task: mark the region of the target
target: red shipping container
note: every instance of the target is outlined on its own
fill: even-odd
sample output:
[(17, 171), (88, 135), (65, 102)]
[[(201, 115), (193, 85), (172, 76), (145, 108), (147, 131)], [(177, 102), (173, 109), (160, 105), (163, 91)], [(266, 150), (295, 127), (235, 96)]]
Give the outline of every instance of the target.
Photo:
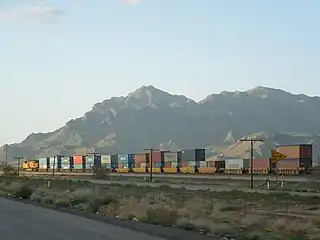
[(138, 162), (139, 163), (135, 162), (135, 168), (141, 168), (142, 163)]
[(152, 162), (155, 163), (161, 163), (162, 161), (162, 155), (163, 155), (161, 151), (153, 151), (152, 158)]
[[(257, 159), (253, 159), (253, 169), (269, 169), (270, 167), (270, 159), (268, 158), (255, 158)], [(251, 168), (251, 160), (249, 160), (249, 164)]]
[(287, 158), (290, 158), (295, 159), (300, 158), (300, 145), (289, 145), (291, 146), (287, 145), (289, 146), (281, 146), (277, 147), (277, 151), (287, 156)]
[(135, 154), (135, 163), (144, 163), (148, 162), (149, 154), (143, 153), (139, 154)]
[(84, 156), (80, 155), (74, 155), (73, 158), (74, 164), (83, 164), (84, 162)]
[(164, 164), (164, 168), (171, 168), (171, 162), (165, 162)]
[(278, 169), (298, 169), (300, 166), (300, 160), (299, 158), (293, 159), (288, 159), (290, 158), (286, 159), (276, 162), (278, 163), (276, 164)]

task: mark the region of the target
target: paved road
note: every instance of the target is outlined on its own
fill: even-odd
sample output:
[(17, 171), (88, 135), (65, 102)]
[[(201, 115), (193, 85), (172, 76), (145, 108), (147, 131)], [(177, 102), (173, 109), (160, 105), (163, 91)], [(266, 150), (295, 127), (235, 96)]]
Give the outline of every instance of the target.
[(28, 240), (89, 240), (130, 240), (134, 239), (145, 240), (165, 240), (145, 234), (95, 221), (52, 210), (46, 209), (1, 198), (0, 199), (0, 238), (7, 240), (15, 240), (19, 239)]

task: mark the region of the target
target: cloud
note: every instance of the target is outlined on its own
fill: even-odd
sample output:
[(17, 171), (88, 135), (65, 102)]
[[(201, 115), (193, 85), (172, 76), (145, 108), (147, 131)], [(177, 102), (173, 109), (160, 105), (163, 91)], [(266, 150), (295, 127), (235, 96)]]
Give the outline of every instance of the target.
[(141, 3), (143, 1), (141, 0), (122, 0), (122, 2), (126, 5), (136, 5)]
[(60, 23), (61, 19), (64, 15), (65, 13), (61, 10), (57, 8), (52, 5), (41, 2), (37, 4), (29, 6), (12, 8), (10, 9), (0, 10), (0, 17), (10, 21), (35, 22), (39, 23), (52, 24), (56, 24)]

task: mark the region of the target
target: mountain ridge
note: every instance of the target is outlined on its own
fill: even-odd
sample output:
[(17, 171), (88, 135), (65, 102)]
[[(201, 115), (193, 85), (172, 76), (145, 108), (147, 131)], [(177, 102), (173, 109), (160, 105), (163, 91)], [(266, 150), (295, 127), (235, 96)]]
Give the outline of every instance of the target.
[[(235, 140), (247, 135), (265, 131), (267, 135), (273, 132), (283, 133), (296, 131), (302, 133), (311, 134), (309, 139), (317, 139), (318, 130), (317, 124), (320, 120), (320, 97), (312, 97), (302, 94), (293, 94), (280, 89), (258, 86), (246, 91), (237, 91), (231, 92), (223, 91), (219, 94), (211, 94), (197, 102), (183, 95), (170, 94), (151, 85), (147, 85), (139, 88), (125, 96), (113, 97), (94, 104), (91, 110), (87, 112), (81, 117), (69, 120), (65, 125), (51, 132), (43, 133), (32, 133), (19, 143), (8, 145), (8, 156), (12, 159), (15, 155), (33, 157), (57, 154), (70, 154), (85, 152), (92, 149), (96, 151), (125, 153), (130, 152), (139, 152), (148, 147), (161, 147), (170, 150), (185, 148), (223, 146), (227, 148), (227, 144), (234, 144)], [(213, 152), (219, 152), (218, 148), (214, 147)]]

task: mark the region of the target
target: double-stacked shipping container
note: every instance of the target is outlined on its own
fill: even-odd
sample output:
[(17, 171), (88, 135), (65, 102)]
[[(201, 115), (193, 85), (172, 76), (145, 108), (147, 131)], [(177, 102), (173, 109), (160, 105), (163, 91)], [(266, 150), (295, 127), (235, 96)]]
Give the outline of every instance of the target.
[(205, 149), (185, 149), (181, 151), (181, 156), (180, 171), (183, 173), (192, 173), (197, 172), (200, 166), (200, 162), (205, 162)]
[(49, 158), (49, 169), (52, 170), (60, 170), (61, 168), (61, 162), (62, 156), (53, 156)]
[(287, 157), (286, 159), (278, 161), (276, 164), (276, 168), (281, 171), (284, 171), (289, 173), (291, 173), (287, 171), (294, 171), (307, 170), (311, 168), (312, 167), (312, 163), (313, 149), (312, 144), (301, 144), (297, 145), (287, 145), (279, 146), (277, 147), (277, 151), (281, 153), (286, 155)]
[(111, 169), (111, 155), (101, 155), (101, 168), (104, 169)]
[(181, 158), (181, 154), (180, 154), (177, 152), (164, 152), (163, 155), (163, 169), (164, 173), (177, 173), (179, 165), (180, 165), (180, 160), (179, 155)]
[(149, 163), (149, 153), (136, 153), (135, 156), (134, 170), (132, 171), (137, 172), (146, 172), (146, 168), (148, 167)]
[(73, 161), (74, 171), (84, 171), (85, 167), (85, 156), (83, 155), (74, 155), (73, 157)]
[(62, 157), (61, 160), (61, 169), (65, 171), (71, 171), (73, 168), (73, 158), (71, 157)]

